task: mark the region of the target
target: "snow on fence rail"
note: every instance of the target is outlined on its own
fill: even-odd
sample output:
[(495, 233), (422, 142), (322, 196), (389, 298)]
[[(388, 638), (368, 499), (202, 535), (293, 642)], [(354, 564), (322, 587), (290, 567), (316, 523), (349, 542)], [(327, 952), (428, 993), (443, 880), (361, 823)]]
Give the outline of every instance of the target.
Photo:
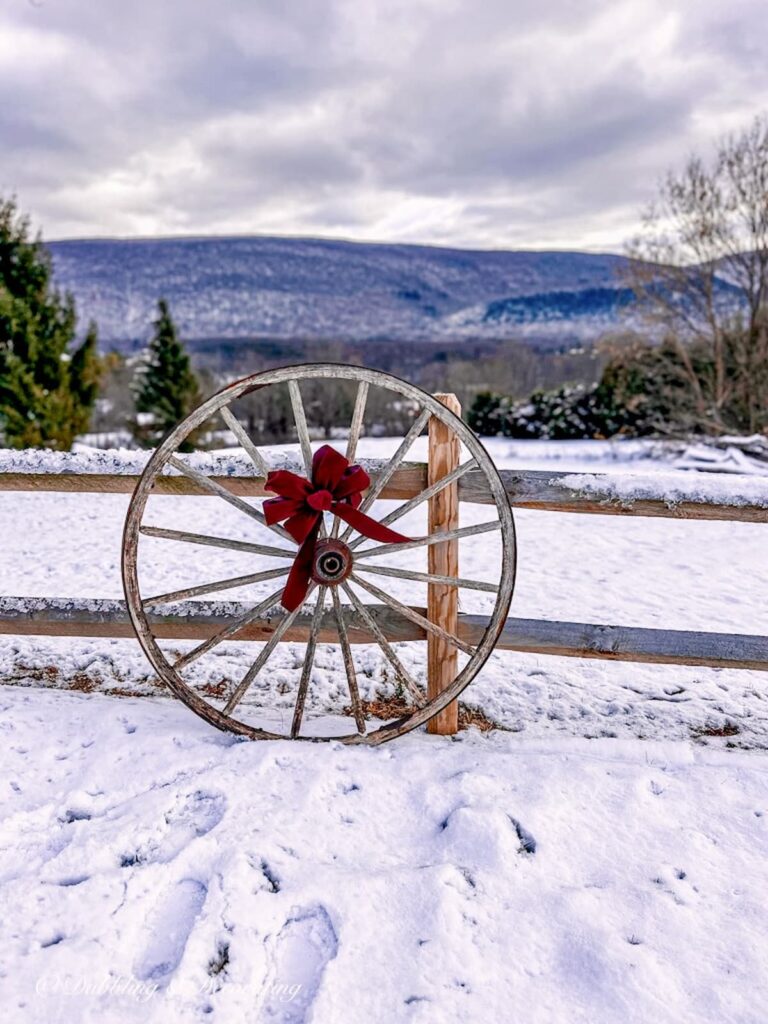
[[(671, 518), (768, 522), (768, 478), (747, 476), (705, 477), (687, 472), (627, 474), (500, 470), (500, 475), (513, 507), (588, 514), (633, 515)], [(132, 493), (150, 454), (146, 452), (122, 451), (70, 453), (0, 451), (0, 491), (53, 491), (83, 493)], [(263, 477), (253, 477), (251, 461), (236, 452), (196, 453), (186, 457), (190, 466), (226, 485), (233, 493), (243, 497), (265, 496)], [(409, 499), (426, 487), (427, 463), (407, 463), (398, 468), (382, 492), (382, 498)], [(493, 499), (482, 472), (473, 469), (458, 481), (459, 501), (492, 505)], [(156, 481), (157, 493), (205, 494), (194, 481), (171, 470)], [(303, 473), (302, 465), (278, 449), (268, 452), (271, 466)], [(382, 460), (359, 460), (373, 477), (385, 464)]]
[[(768, 523), (768, 478), (707, 478), (681, 473), (632, 475), (500, 470), (500, 475), (513, 507), (564, 512)], [(768, 637), (509, 618), (496, 644), (499, 649), (531, 653), (616, 660), (768, 670)], [(0, 490), (93, 493), (132, 493), (150, 453), (113, 451), (88, 453), (16, 452), (0, 451)], [(126, 637), (134, 636), (123, 601), (0, 597), (0, 634)], [(170, 639), (206, 639), (249, 607), (239, 602), (180, 602), (151, 617), (159, 637)], [(191, 466), (213, 477), (238, 496), (263, 496), (265, 479), (252, 476), (252, 464), (237, 453), (196, 453), (187, 457)], [(381, 494), (383, 498), (410, 499), (426, 487), (427, 469), (425, 462), (401, 465)], [(424, 639), (422, 628), (383, 606), (369, 606), (387, 638), (395, 642)], [(471, 470), (459, 480), (459, 500), (491, 505), (493, 499), (480, 472)], [(162, 494), (205, 494), (191, 479), (173, 472), (160, 477), (155, 489)], [(258, 619), (232, 639), (263, 641), (273, 634), (281, 618), (279, 613)], [(483, 616), (459, 615), (459, 635), (469, 643), (477, 642), (486, 625)], [(352, 643), (370, 643), (373, 638), (351, 611), (347, 610), (349, 637)], [(300, 615), (286, 635), (287, 640), (307, 640), (309, 619)], [(303, 470), (283, 452), (270, 452), (272, 467)], [(338, 636), (329, 619), (319, 635), (330, 643)], [(385, 464), (378, 460), (360, 460), (372, 476)]]

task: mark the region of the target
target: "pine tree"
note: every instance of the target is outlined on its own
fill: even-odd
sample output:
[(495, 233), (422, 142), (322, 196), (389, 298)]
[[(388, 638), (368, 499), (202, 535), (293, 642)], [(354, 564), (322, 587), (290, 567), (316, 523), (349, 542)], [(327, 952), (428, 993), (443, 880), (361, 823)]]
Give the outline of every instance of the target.
[(72, 350), (76, 335), (76, 317), (74, 301), (70, 294), (62, 295), (52, 287), (51, 258), (38, 236), (31, 239), (28, 219), (19, 214), (14, 200), (0, 201), (0, 434), (5, 444), (12, 447), (48, 447), (58, 450), (69, 450), (77, 434), (87, 431), (99, 384), (100, 368), (95, 325), (91, 324), (83, 344)]
[[(181, 420), (191, 412), (200, 401), (200, 388), (183, 343), (179, 338), (166, 300), (160, 299), (158, 303), (158, 318), (154, 323), (154, 334), (137, 375), (134, 391), (137, 415), (133, 436), (144, 446), (155, 446)], [(179, 450), (193, 450), (194, 436), (190, 436)]]

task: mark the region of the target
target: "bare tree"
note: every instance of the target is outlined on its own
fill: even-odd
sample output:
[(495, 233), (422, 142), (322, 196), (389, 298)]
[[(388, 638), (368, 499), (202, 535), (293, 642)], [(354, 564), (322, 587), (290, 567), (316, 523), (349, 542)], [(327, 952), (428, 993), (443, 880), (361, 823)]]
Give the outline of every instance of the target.
[(743, 133), (722, 138), (711, 161), (691, 156), (681, 172), (670, 172), (661, 184), (658, 197), (645, 214), (642, 230), (628, 247), (627, 282), (633, 289), (642, 315), (653, 324), (674, 352), (691, 391), (697, 422), (693, 425), (710, 433), (739, 428), (753, 432), (768, 428), (768, 117), (760, 117)]

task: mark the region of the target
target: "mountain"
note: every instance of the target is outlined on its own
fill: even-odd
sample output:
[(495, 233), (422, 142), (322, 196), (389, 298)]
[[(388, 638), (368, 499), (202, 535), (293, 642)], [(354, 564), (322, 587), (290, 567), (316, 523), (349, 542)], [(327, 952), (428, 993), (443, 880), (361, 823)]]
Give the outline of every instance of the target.
[(131, 345), (148, 338), (158, 297), (166, 297), (184, 338), (193, 344), (196, 340), (252, 338), (456, 341), (466, 337), (497, 339), (522, 336), (545, 346), (590, 338), (615, 325), (629, 294), (619, 284), (617, 273), (623, 261), (620, 256), (577, 252), (478, 251), (434, 247), (275, 237), (188, 238), (60, 241), (51, 243), (56, 284), (74, 293), (82, 322), (95, 318), (103, 345)]

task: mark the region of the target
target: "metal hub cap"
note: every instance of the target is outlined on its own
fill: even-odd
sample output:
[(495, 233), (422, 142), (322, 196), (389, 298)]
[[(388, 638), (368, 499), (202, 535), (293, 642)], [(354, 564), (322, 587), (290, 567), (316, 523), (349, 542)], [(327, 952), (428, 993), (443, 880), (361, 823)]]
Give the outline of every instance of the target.
[(312, 577), (317, 583), (332, 586), (338, 585), (349, 576), (352, 570), (353, 555), (346, 543), (336, 539), (324, 539), (319, 541), (316, 547), (312, 573)]

